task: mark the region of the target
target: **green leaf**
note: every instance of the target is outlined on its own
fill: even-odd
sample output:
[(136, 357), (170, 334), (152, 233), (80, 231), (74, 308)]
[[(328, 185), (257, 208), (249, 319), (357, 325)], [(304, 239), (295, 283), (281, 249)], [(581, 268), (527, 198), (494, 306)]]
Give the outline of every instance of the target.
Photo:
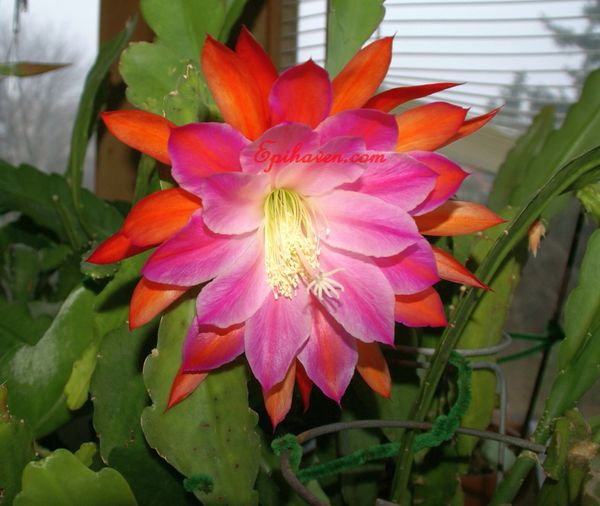
[(153, 402), (152, 406), (145, 409), (142, 416), (142, 427), (149, 444), (164, 458), (180, 472), (188, 477), (201, 475), (210, 476), (214, 485), (212, 492), (197, 491), (196, 495), (207, 506), (215, 504), (249, 505), (257, 503), (258, 497), (253, 488), (257, 475), (260, 457), (259, 439), (254, 430), (258, 416), (248, 408), (246, 368), (242, 365), (233, 365), (213, 373), (184, 401), (165, 412), (172, 381), (181, 363), (181, 350), (184, 337), (195, 311), (193, 299), (184, 302), (164, 316), (161, 322), (157, 349), (149, 356), (144, 365), (144, 380)]
[(208, 115), (207, 103), (212, 101), (200, 69), (200, 55), (207, 33), (225, 42), (231, 28), (246, 2), (238, 0), (206, 0), (200, 3), (189, 0), (175, 0), (168, 2), (157, 0), (143, 0), (141, 5), (145, 20), (157, 36), (155, 43), (142, 42), (133, 44), (121, 55), (120, 70), (127, 85), (127, 99), (137, 107), (166, 117), (177, 124), (183, 124), (204, 119)]
[(64, 388), (67, 405), (70, 410), (80, 409), (86, 401), (88, 396), (89, 387), (92, 375), (96, 366), (99, 343), (98, 335), (95, 338), (84, 351), (81, 357), (74, 362), (71, 374)]
[[(520, 281), (522, 269), (527, 259), (527, 253), (521, 243), (501, 266), (490, 284), (491, 291), (482, 292), (476, 307), (456, 346), (461, 349), (472, 349), (492, 346), (498, 344), (501, 340), (513, 295)], [(472, 374), (471, 389), (471, 403), (461, 422), (462, 426), (483, 430), (488, 428), (496, 402), (496, 374), (488, 370), (473, 370)], [(472, 255), (474, 261), (479, 265), (503, 231), (500, 226), (483, 233), (475, 242)], [(470, 436), (458, 435), (456, 441), (458, 453), (463, 456), (470, 455), (478, 439)], [(514, 209), (508, 209), (500, 214), (507, 219), (515, 216)], [(473, 359), (477, 361), (495, 361), (495, 357), (484, 356)]]
[[(70, 244), (73, 249), (81, 250), (89, 242), (86, 233), (77, 220), (69, 189), (65, 179), (56, 174), (46, 174), (31, 166), (23, 165), (17, 168), (0, 161), (0, 206), (22, 213), (33, 220), (37, 225), (54, 233), (61, 242)], [(81, 194), (83, 206), (81, 213), (96, 238), (102, 239), (114, 233), (120, 226), (123, 219), (116, 209), (84, 189)]]
[(365, 0), (361, 1), (351, 0), (330, 0), (329, 5), (327, 32), (327, 45), (326, 68), (331, 77), (335, 77), (380, 24), (385, 14), (385, 9), (383, 5), (383, 0)]
[(43, 315), (34, 318), (25, 303), (9, 303), (4, 298), (0, 298), (0, 342), (1, 346), (0, 363), (2, 363), (2, 358), (8, 351), (11, 346), (24, 344), (35, 345), (39, 340), (50, 325), (53, 320), (47, 316)]
[(580, 189), (576, 193), (576, 197), (577, 197), (587, 213), (591, 215), (598, 225), (600, 225), (600, 183), (596, 182), (597, 183), (592, 183)]
[(147, 23), (162, 43), (173, 51), (178, 59), (185, 59), (193, 61), (200, 61), (200, 52), (207, 34), (218, 37), (225, 20), (225, 2), (221, 0), (204, 0), (201, 4), (192, 0), (172, 0), (168, 2), (161, 0), (142, 0), (141, 5), (143, 16)]
[(592, 148), (598, 145), (598, 137), (597, 133), (600, 129), (600, 95), (597, 91), (600, 87), (600, 69), (589, 74), (578, 102), (571, 106), (561, 127), (547, 136), (546, 140), (538, 156), (527, 166), (522, 166), (525, 176), (517, 187), (512, 199), (512, 204), (519, 206), (525, 203), (544, 182), (561, 167)]
[(567, 367), (581, 349), (593, 330), (600, 324), (600, 283), (600, 230), (596, 230), (589, 238), (585, 254), (580, 267), (578, 285), (569, 295), (565, 306), (564, 325), (565, 338), (560, 344), (558, 360), (560, 369)]
[(77, 212), (82, 204), (81, 200), (81, 187), (83, 175), (83, 168), (88, 141), (97, 119), (98, 113), (103, 102), (99, 95), (112, 64), (118, 57), (132, 35), (136, 22), (132, 19), (116, 37), (103, 44), (93, 65), (87, 75), (80, 101), (72, 132), (69, 161), (66, 173), (66, 177), (71, 189), (73, 201)]
[(92, 340), (94, 331), (90, 323), (93, 319), (94, 292), (80, 286), (72, 292), (60, 309), (59, 313), (41, 339), (34, 346), (22, 345), (11, 349), (0, 364), (0, 383), (6, 383), (9, 391), (8, 404), (14, 416), (21, 418), (31, 425), (37, 437), (45, 435), (58, 427), (69, 418), (69, 412), (65, 401), (64, 388), (71, 374), (74, 362), (79, 359)]
[(109, 468), (104, 468), (97, 473), (90, 470), (75, 456), (67, 450), (59, 449), (41, 461), (28, 464), (23, 473), (23, 490), (19, 493), (14, 502), (14, 506), (82, 506), (136, 506), (137, 503), (125, 479), (116, 470)]
[(0, 385), (0, 506), (10, 506), (15, 496), (21, 488), (21, 474), (27, 463), (35, 457), (33, 433), (28, 425), (10, 416), (6, 402), (7, 390), (5, 385)]
[(155, 339), (156, 329), (154, 325), (148, 325), (130, 332), (124, 324), (105, 337), (100, 350), (97, 366), (92, 381), (91, 389), (94, 406), (94, 427), (99, 436), (101, 454), (104, 461), (124, 475), (130, 485), (139, 503), (145, 506), (176, 506), (188, 504), (194, 498), (184, 490), (182, 482), (183, 477), (174, 470), (148, 446), (141, 431), (140, 420), (143, 409), (148, 405), (148, 397), (142, 375), (142, 361), (147, 353), (148, 345)]
[(140, 427), (140, 417), (142, 410), (148, 405), (148, 396), (143, 381), (141, 367), (148, 340), (156, 330), (151, 326), (146, 326), (130, 332), (125, 324), (107, 334), (101, 346), (97, 366), (92, 379), (91, 389), (94, 405), (93, 424), (100, 440), (100, 452), (104, 462), (108, 462), (111, 451), (117, 447), (124, 447), (140, 438), (143, 440)]
[(38, 253), (35, 249), (23, 244), (11, 244), (4, 252), (6, 280), (10, 290), (12, 299), (19, 302), (25, 302), (34, 298), (34, 294), (40, 269), (38, 257)]
[(545, 107), (540, 112), (526, 132), (517, 141), (498, 170), (488, 198), (488, 206), (498, 211), (511, 204), (519, 204), (513, 197), (515, 192), (527, 177), (528, 169), (534, 159), (540, 154), (549, 135), (554, 131), (555, 116), (553, 107)]

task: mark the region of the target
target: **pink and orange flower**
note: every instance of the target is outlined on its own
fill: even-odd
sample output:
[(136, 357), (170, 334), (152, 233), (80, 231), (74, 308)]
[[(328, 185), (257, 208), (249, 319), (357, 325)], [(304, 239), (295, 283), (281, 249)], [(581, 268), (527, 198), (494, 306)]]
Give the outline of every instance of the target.
[[(181, 401), (212, 371), (244, 354), (264, 393), (265, 404), (275, 426), (289, 411), (295, 379), (306, 404), (313, 383), (326, 395), (339, 403), (356, 369), (374, 391), (389, 397), (390, 374), (379, 344), (393, 346), (395, 321), (410, 326), (442, 326), (447, 323), (442, 303), (433, 286), (440, 278), (485, 289), (484, 285), (448, 253), (434, 247), (423, 237), (473, 233), (501, 223), (501, 219), (482, 205), (450, 199), (468, 174), (434, 150), (477, 130), (493, 117), (495, 111), (466, 121), (466, 110), (443, 102), (419, 106), (397, 115), (388, 114), (397, 105), (455, 85), (451, 83), (396, 88), (373, 96), (385, 76), (391, 57), (391, 37), (379, 40), (361, 49), (332, 82), (325, 70), (309, 60), (278, 75), (267, 54), (244, 28), (233, 51), (208, 36), (202, 55), (203, 73), (226, 123), (196, 123), (177, 127), (159, 115), (138, 111), (107, 112), (102, 116), (109, 130), (123, 142), (172, 166), (172, 176), (179, 186), (149, 195), (134, 206), (119, 232), (102, 243), (87, 261), (109, 264), (158, 246), (148, 259), (130, 303), (130, 328), (145, 324), (192, 288), (205, 284), (197, 297), (197, 313), (184, 342), (182, 366), (172, 385), (169, 407)], [(304, 163), (316, 154), (364, 154), (366, 162), (349, 163), (334, 155), (332, 163)], [(268, 163), (255, 156), (267, 142), (272, 153), (295, 152), (304, 155)]]

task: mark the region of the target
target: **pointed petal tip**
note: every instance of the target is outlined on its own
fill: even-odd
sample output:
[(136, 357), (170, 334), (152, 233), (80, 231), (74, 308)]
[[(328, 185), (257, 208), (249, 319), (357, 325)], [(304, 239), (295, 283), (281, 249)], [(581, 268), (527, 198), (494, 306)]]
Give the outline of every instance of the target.
[(102, 242), (91, 254), (85, 261), (93, 264), (103, 265), (115, 263), (131, 256), (133, 256), (147, 249), (133, 245), (127, 236), (120, 232), (118, 232)]
[(173, 407), (178, 404), (192, 394), (199, 385), (208, 375), (207, 373), (184, 373), (180, 367), (176, 374), (172, 384), (169, 396), (164, 412), (165, 413)]

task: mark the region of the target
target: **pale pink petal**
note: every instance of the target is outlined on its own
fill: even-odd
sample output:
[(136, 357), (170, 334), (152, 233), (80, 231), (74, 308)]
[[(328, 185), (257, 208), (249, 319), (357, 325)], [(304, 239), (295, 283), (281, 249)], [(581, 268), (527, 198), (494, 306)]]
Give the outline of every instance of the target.
[(314, 204), (318, 216), (322, 215), (329, 233), (321, 234), (322, 240), (332, 246), (368, 256), (383, 257), (395, 255), (421, 239), (413, 219), (403, 210), (374, 197), (350, 191), (336, 190), (327, 195), (310, 198)]
[(181, 286), (194, 286), (207, 281), (230, 268), (240, 255), (242, 255), (252, 239), (252, 235), (231, 236), (214, 234), (203, 223), (201, 213), (197, 212), (183, 229), (156, 249), (142, 269), (142, 274), (151, 281)]
[(314, 298), (311, 304), (312, 328), (310, 337), (301, 351), (298, 357), (310, 379), (329, 397), (337, 402), (341, 399), (353, 376), (358, 357), (355, 345), (355, 339), (343, 329)]
[(241, 151), (240, 160), (243, 172), (256, 174), (269, 172), (275, 173), (280, 169), (290, 164), (299, 162), (304, 155), (317, 149), (319, 137), (309, 126), (298, 123), (286, 123), (274, 127), (268, 130), (260, 137)]
[(249, 141), (227, 123), (195, 123), (179, 127), (173, 128), (170, 135), (168, 145), (169, 152), (172, 163), (172, 173), (173, 177), (181, 187), (197, 195), (198, 182), (203, 178), (217, 173), (239, 171), (241, 170), (239, 159), (242, 148), (248, 145)]
[(270, 188), (270, 178), (265, 175), (259, 175), (239, 173), (229, 173), (227, 174), (219, 174), (202, 180), (199, 184), (199, 192), (203, 205), (203, 218), (206, 225), (211, 231), (221, 234), (240, 234), (256, 230), (261, 224), (264, 218), (264, 212), (263, 205)]
[(436, 184), (437, 174), (426, 166), (401, 153), (384, 153), (385, 161), (381, 163), (371, 163), (366, 169), (360, 179), (348, 188), (373, 196), (407, 211), (411, 210), (424, 201), (434, 188)]
[(352, 157), (364, 153), (364, 140), (357, 138), (339, 137), (318, 148), (316, 152), (306, 156), (306, 163), (301, 162), (292, 164), (282, 169), (276, 179), (276, 186), (280, 188), (290, 188), (304, 195), (319, 195), (328, 192), (337, 187), (354, 181), (365, 171), (358, 163), (354, 163)]
[(422, 291), (439, 281), (439, 277), (434, 256), (430, 245), (426, 240), (422, 240), (410, 246), (400, 254), (392, 257), (382, 258), (378, 258), (374, 260), (376, 264), (387, 278), (391, 285), (395, 294), (411, 294)]
[(343, 285), (343, 291), (338, 292), (339, 299), (324, 297), (323, 304), (325, 308), (344, 328), (350, 334), (361, 341), (368, 342), (378, 341), (388, 344), (393, 344), (394, 338), (394, 295), (391, 285), (379, 268), (367, 259), (356, 258), (322, 245), (320, 257), (319, 256), (321, 270), (326, 273), (341, 269), (331, 275), (331, 279)]
[(271, 123), (275, 125), (284, 122), (297, 122), (306, 124), (314, 128), (330, 113), (332, 99), (332, 88), (327, 71), (310, 60), (302, 64), (294, 66), (284, 71), (274, 83), (269, 96), (269, 102), (271, 113)]
[(204, 287), (197, 298), (197, 317), (200, 324), (208, 324), (223, 328), (247, 320), (259, 309), (268, 295), (272, 292), (267, 282), (262, 246), (261, 242), (257, 236), (253, 243), (231, 268)]
[(182, 370), (187, 373), (194, 372), (207, 372), (230, 362), (243, 353), (244, 349), (244, 329), (243, 325), (223, 329), (199, 324), (195, 318), (187, 333), (183, 347), (183, 355)]
[(409, 153), (410, 157), (420, 162), (436, 173), (438, 176), (434, 189), (423, 202), (412, 210), (411, 214), (416, 215), (420, 215), (435, 209), (455, 195), (463, 181), (469, 175), (458, 166), (458, 165), (444, 157), (436, 153), (421, 151), (413, 151)]
[(394, 116), (379, 111), (368, 109), (356, 109), (341, 112), (324, 120), (317, 129), (321, 137), (321, 143), (323, 144), (334, 138), (347, 136), (364, 138), (367, 149), (378, 151), (395, 151), (398, 135), (398, 128)]
[(245, 341), (246, 356), (253, 373), (260, 383), (264, 390), (268, 390), (273, 386), (283, 380), (292, 362), (308, 337), (310, 330), (310, 317), (308, 309), (308, 296), (306, 290), (299, 288), (296, 295), (292, 298), (280, 297), (276, 299), (272, 296), (268, 296), (259, 310), (246, 322)]

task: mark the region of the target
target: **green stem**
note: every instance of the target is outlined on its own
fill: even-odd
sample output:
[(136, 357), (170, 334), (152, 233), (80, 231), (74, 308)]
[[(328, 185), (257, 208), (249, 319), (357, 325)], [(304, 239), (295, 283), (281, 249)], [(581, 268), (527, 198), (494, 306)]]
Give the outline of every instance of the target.
[[(553, 198), (570, 189), (572, 185), (582, 177), (600, 169), (600, 148), (595, 148), (558, 170), (548, 181), (530, 200), (507, 228), (502, 236), (496, 242), (475, 273), (484, 283), (489, 284), (499, 268), (513, 250), (527, 235), (529, 228), (540, 215)], [(459, 304), (450, 322), (439, 341), (436, 351), (421, 387), (411, 414), (411, 420), (424, 421), (434, 396), (436, 389), (449, 358), (472, 314), (480, 297), (480, 292), (470, 289), (466, 296)], [(413, 456), (412, 446), (415, 436), (413, 432), (406, 432), (401, 442), (401, 448), (392, 485), (391, 501), (401, 504), (407, 504), (410, 474), (412, 466)]]

